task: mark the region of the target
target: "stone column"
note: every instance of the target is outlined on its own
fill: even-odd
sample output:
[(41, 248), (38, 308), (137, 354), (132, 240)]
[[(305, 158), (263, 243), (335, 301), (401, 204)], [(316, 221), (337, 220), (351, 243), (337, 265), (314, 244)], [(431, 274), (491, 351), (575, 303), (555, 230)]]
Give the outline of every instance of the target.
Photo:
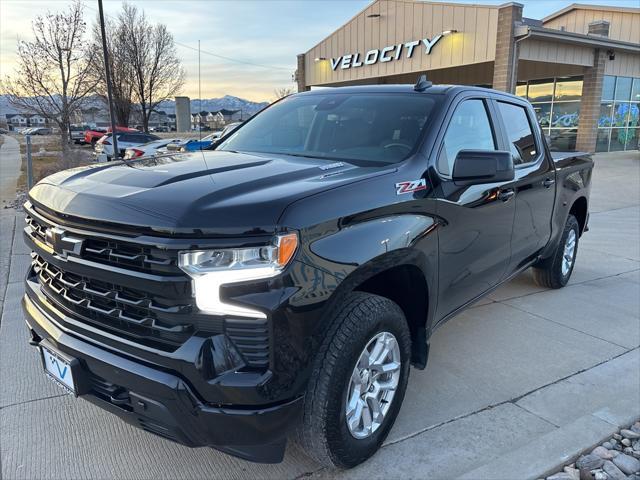
[(583, 85), (577, 138), (576, 145), (576, 149), (580, 151), (591, 152), (595, 152), (598, 129), (598, 122), (600, 115), (600, 109), (605, 67), (607, 56), (606, 51), (597, 48), (594, 53), (594, 66), (586, 68), (583, 80)]
[(494, 64), (493, 88), (511, 93), (515, 93), (515, 88), (517, 77), (517, 70), (518, 56), (517, 47), (514, 40), (514, 35), (516, 23), (522, 21), (523, 4), (513, 2), (499, 6), (495, 57)]
[(297, 54), (297, 80), (298, 92), (308, 91), (311, 88), (306, 85), (305, 62), (305, 54)]
[(187, 132), (191, 131), (191, 121), (190, 102), (190, 98), (185, 96), (179, 96), (175, 98), (176, 129), (177, 132)]

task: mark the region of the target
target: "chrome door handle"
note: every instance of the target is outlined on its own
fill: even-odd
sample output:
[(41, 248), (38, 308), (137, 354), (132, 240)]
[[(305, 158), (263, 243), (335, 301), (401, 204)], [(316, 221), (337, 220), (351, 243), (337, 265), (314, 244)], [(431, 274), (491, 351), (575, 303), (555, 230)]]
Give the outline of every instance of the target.
[(555, 183), (555, 179), (547, 178), (542, 183), (545, 188), (549, 188)]
[(499, 192), (498, 197), (501, 201), (505, 202), (512, 198), (515, 194), (515, 190), (513, 189), (507, 189)]

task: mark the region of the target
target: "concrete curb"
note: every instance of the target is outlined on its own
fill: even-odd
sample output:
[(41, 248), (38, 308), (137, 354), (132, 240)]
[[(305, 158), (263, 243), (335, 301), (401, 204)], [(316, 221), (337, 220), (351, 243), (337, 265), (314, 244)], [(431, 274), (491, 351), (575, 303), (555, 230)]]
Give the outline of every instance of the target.
[[(514, 478), (533, 479), (543, 478), (562, 469), (563, 465), (570, 464), (581, 454), (594, 448), (622, 428), (631, 424), (639, 418), (638, 414), (632, 415), (608, 408), (606, 414), (608, 418), (623, 419), (623, 423), (611, 423), (600, 418), (599, 412), (583, 416), (568, 424), (539, 437), (520, 448), (504, 455), (498, 459), (464, 474), (458, 479), (463, 480), (490, 479), (495, 480), (510, 480)], [(618, 405), (623, 408), (623, 403)]]

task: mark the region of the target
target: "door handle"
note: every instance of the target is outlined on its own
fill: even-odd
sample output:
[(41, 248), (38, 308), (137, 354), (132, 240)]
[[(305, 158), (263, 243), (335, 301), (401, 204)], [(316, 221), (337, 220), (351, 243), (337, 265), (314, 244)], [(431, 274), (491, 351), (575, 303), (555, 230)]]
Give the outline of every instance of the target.
[(504, 190), (501, 190), (498, 195), (498, 199), (504, 202), (505, 202), (512, 198), (515, 194), (515, 190), (513, 189), (508, 189)]
[(550, 178), (546, 178), (542, 183), (545, 188), (550, 188), (554, 183), (555, 185), (555, 179)]

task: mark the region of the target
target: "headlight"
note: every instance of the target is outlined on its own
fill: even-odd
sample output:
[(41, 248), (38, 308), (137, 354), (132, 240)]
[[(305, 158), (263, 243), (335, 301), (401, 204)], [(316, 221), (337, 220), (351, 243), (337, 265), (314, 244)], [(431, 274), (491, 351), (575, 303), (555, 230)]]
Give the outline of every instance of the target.
[(194, 290), (197, 307), (205, 313), (219, 315), (231, 315), (258, 318), (266, 318), (265, 314), (259, 311), (226, 303), (220, 297), (220, 287), (225, 284), (254, 280), (266, 279), (278, 275), (291, 260), (297, 248), (298, 242), (296, 233), (275, 236), (273, 244), (261, 247), (234, 249), (184, 251), (179, 253), (179, 267), (193, 279)]

